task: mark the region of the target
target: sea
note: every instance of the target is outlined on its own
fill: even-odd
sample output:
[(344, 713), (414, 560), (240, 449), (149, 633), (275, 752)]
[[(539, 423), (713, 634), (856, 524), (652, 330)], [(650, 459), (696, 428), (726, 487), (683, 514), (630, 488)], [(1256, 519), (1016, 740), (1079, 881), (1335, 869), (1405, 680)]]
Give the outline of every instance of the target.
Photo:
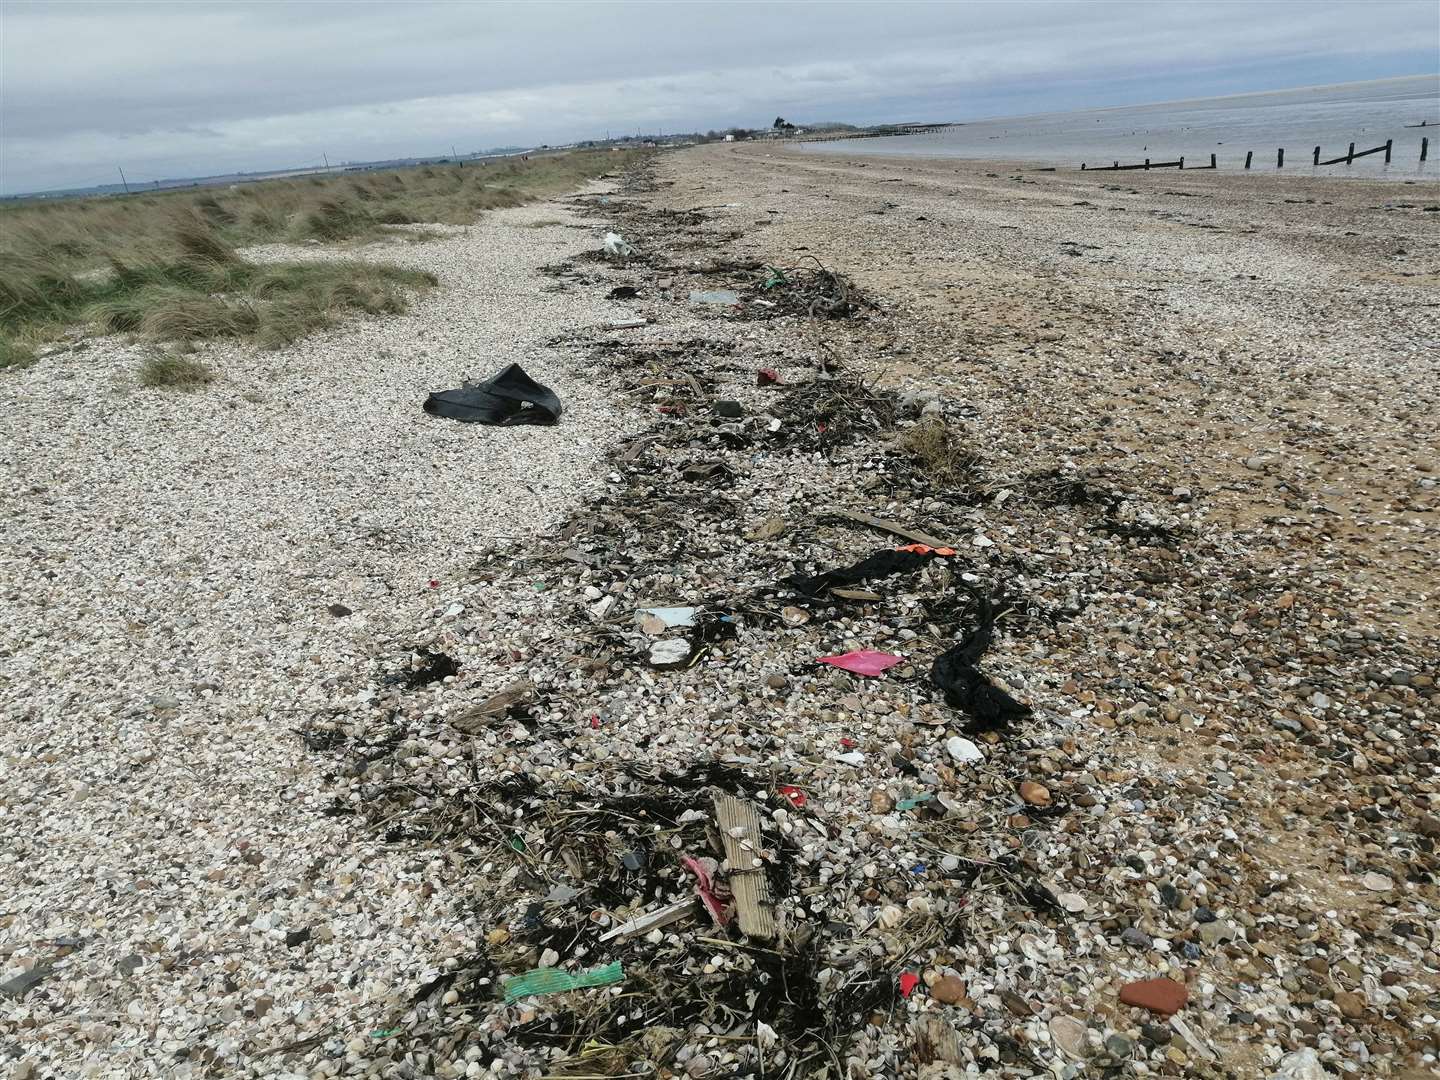
[[(1440, 176), (1440, 75), (1425, 75), (1142, 105), (977, 120), (920, 134), (804, 143), (809, 152), (929, 156), (1031, 162), (1062, 167), (1092, 167), (1185, 159), (1186, 167), (1207, 165), (1213, 152), (1221, 169), (1243, 168), (1247, 152), (1253, 153), (1252, 170), (1275, 170), (1278, 150), (1284, 148), (1284, 168), (1327, 174), (1365, 176)], [(1314, 146), (1321, 147), (1321, 162), (1345, 154), (1352, 140), (1357, 152), (1384, 144), (1393, 139), (1391, 164), (1386, 166), (1383, 153), (1316, 169), (1312, 166)], [(1420, 164), (1421, 139), (1429, 137), (1429, 160)]]

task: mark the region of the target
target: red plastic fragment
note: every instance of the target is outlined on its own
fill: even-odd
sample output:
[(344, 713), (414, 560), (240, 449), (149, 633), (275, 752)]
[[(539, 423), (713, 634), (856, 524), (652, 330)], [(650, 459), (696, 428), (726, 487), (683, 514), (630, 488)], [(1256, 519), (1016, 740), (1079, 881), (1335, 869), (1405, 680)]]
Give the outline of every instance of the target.
[(779, 383), (780, 379), (778, 374), (774, 369), (762, 368), (757, 370), (757, 386), (775, 385)]
[(908, 971), (901, 973), (899, 979), (900, 992), (903, 997), (908, 999), (911, 995), (920, 981), (920, 977), (913, 972)]
[(789, 801), (794, 806), (798, 809), (804, 808), (807, 801), (807, 797), (804, 791), (799, 788), (792, 785), (779, 785), (776, 790)]
[(872, 650), (858, 650), (843, 654), (819, 658), (818, 662), (830, 665), (863, 676), (878, 676), (888, 669), (903, 662), (903, 658), (893, 654)]
[(697, 880), (697, 892), (718, 927), (724, 927), (734, 915), (728, 904), (717, 895), (717, 887), (712, 875), (711, 867), (715, 860), (701, 860), (687, 854), (682, 857), (682, 864), (694, 874)]

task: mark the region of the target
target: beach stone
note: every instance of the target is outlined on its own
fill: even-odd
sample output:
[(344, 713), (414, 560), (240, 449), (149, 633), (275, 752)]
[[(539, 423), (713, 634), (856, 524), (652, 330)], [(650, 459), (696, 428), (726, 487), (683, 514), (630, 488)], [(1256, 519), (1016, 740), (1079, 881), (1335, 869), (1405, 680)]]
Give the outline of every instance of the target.
[(1188, 1001), (1189, 991), (1184, 985), (1165, 977), (1126, 983), (1120, 990), (1120, 999), (1123, 1003), (1142, 1008), (1161, 1015), (1170, 1015), (1182, 1010)]
[(1125, 944), (1138, 949), (1147, 950), (1151, 948), (1153, 943), (1151, 937), (1143, 931), (1135, 927), (1128, 927), (1121, 933), (1121, 939)]
[(1236, 928), (1226, 920), (1218, 920), (1200, 925), (1199, 935), (1206, 944), (1212, 947), (1234, 939), (1237, 935)]
[(1036, 806), (1047, 806), (1051, 804), (1052, 798), (1049, 789), (1036, 781), (1024, 781), (1019, 786), (1019, 794), (1026, 803)]
[(930, 996), (946, 1004), (969, 1005), (969, 1001), (966, 984), (958, 977), (948, 975), (938, 978), (929, 988)]
[(1141, 1030), (1142, 1039), (1147, 1043), (1153, 1046), (1162, 1046), (1168, 1044), (1173, 1037), (1173, 1031), (1169, 1026), (1161, 1024), (1147, 1024), (1142, 1025)]
[(1064, 1015), (1059, 1015), (1049, 1020), (1049, 1029), (1052, 1040), (1058, 1049), (1068, 1056), (1077, 1058), (1083, 1056), (1086, 1047), (1087, 1027), (1077, 1019)]
[(1118, 1032), (1107, 1037), (1104, 1044), (1106, 1051), (1115, 1057), (1122, 1059), (1130, 1057), (1134, 1051), (1134, 1042), (1128, 1037)]
[(1349, 1019), (1360, 1019), (1365, 1017), (1367, 1012), (1367, 1004), (1363, 995), (1355, 992), (1342, 991), (1335, 994), (1332, 1000), (1343, 1015)]
[(1365, 874), (1362, 879), (1362, 883), (1367, 890), (1378, 892), (1390, 891), (1394, 886), (1393, 880), (1386, 875), (1372, 871)]

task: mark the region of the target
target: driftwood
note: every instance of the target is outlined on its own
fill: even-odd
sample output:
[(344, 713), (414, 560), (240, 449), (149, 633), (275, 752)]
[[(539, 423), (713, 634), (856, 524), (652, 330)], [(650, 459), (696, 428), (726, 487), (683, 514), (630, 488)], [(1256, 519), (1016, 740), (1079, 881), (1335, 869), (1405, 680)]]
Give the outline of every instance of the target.
[(475, 735), (489, 728), (495, 721), (507, 715), (513, 707), (533, 700), (536, 690), (534, 684), (527, 678), (519, 680), (482, 702), (449, 719), (451, 726), (462, 733)]
[(925, 532), (910, 529), (898, 523), (861, 513), (839, 509), (826, 511), (822, 516), (838, 518), (882, 531), (915, 543), (938, 548), (954, 546)]
[(722, 835), (729, 868), (729, 884), (734, 897), (740, 929), (752, 938), (773, 939), (777, 932), (768, 882), (760, 850), (762, 840), (759, 813), (753, 804), (726, 794), (716, 794), (714, 803), (716, 819)]

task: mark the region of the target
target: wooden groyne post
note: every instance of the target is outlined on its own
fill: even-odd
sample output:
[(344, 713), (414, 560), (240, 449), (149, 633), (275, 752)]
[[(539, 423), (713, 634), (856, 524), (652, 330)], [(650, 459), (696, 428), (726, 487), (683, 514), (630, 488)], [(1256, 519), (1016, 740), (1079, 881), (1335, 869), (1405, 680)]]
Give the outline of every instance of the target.
[(1277, 152), (1277, 168), (1283, 168), (1284, 162), (1284, 148), (1279, 148)]
[(1247, 151), (1244, 167), (1247, 170), (1251, 169), (1253, 155), (1253, 151)]
[(1314, 147), (1312, 164), (1318, 167), (1321, 150), (1321, 147), (1318, 145)]
[(1419, 160), (1422, 162), (1426, 162), (1428, 155), (1428, 137), (1422, 137), (1422, 140)]
[(1387, 164), (1391, 159), (1393, 140), (1367, 150), (1357, 152), (1354, 148), (1354, 143), (1349, 144), (1346, 154), (1326, 161), (1318, 161), (1318, 165), (1325, 166), (1339, 164), (1351, 165), (1355, 159), (1381, 153), (1385, 154)]
[(1384, 160), (1387, 165), (1391, 163), (1393, 139), (1387, 139), (1387, 143), (1385, 145), (1385, 153)]

